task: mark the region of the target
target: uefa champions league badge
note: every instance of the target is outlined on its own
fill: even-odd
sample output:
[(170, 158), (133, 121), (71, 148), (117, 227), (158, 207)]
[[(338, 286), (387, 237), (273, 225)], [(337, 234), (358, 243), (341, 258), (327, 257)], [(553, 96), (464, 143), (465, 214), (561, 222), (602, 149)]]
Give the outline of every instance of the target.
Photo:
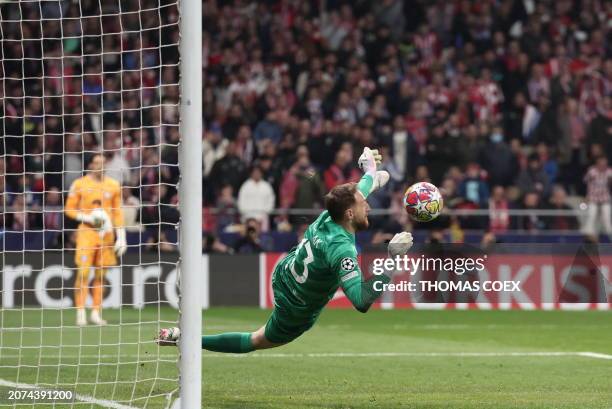
[(341, 267), (343, 271), (345, 271), (349, 272), (355, 269), (356, 267), (356, 263), (354, 259), (349, 257), (346, 257), (341, 260)]

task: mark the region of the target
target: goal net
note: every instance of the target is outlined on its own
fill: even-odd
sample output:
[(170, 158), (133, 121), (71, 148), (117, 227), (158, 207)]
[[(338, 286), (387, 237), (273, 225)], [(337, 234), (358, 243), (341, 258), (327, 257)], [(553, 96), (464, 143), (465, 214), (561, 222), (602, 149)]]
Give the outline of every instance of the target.
[(171, 406), (178, 393), (178, 351), (174, 348), (159, 348), (153, 340), (160, 327), (175, 326), (178, 318), (177, 266), (179, 109), (179, 8), (176, 0), (88, 0), (40, 1), (0, 1), (0, 244), (1, 248), (0, 313), (0, 407), (64, 407), (159, 408)]

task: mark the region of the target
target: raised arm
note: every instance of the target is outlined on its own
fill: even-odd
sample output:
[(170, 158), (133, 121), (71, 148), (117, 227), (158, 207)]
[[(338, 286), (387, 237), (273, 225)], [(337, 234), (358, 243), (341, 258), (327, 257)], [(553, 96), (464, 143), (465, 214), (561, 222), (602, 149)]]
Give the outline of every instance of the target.
[(366, 199), (371, 193), (384, 186), (389, 181), (390, 177), (389, 173), (384, 170), (377, 170), (377, 167), (382, 163), (382, 157), (378, 152), (378, 150), (373, 150), (367, 147), (365, 147), (363, 152), (358, 161), (358, 166), (364, 173), (364, 175), (358, 183), (358, 190)]

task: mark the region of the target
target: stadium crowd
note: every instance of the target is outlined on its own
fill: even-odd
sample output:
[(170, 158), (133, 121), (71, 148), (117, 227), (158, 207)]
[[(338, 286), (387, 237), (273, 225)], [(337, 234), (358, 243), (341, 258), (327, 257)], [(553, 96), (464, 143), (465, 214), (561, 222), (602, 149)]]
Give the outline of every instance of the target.
[[(336, 184), (359, 179), (356, 161), (364, 146), (380, 148), (392, 180), (386, 189), (372, 197), (371, 207), (389, 209), (391, 216), (374, 218), (374, 225), (382, 235), (410, 224), (401, 204), (403, 190), (414, 181), (430, 181), (442, 188), (448, 209), (489, 209), (488, 218), (441, 218), (436, 227), (458, 230), (475, 228), (497, 233), (511, 230), (574, 230), (580, 227), (574, 215), (509, 217), (508, 209), (571, 209), (570, 197), (587, 198), (590, 216), (582, 229), (592, 236), (599, 225), (610, 235), (610, 183), (612, 175), (605, 158), (612, 160), (612, 3), (598, 0), (564, 0), (436, 1), (414, 0), (240, 1), (206, 0), (203, 4), (204, 135), (203, 142), (204, 230), (211, 233), (232, 231), (241, 222), (257, 235), (260, 230), (299, 230), (308, 219), (290, 210), (320, 208), (323, 194)], [(142, 203), (141, 222), (147, 224), (176, 219), (176, 161), (178, 88), (176, 10), (171, 6), (157, 18), (105, 17), (104, 27), (146, 29), (134, 34), (92, 36), (82, 42), (44, 40), (44, 64), (40, 61), (41, 41), (3, 42), (4, 55), (15, 58), (3, 64), (4, 90), (5, 166), (14, 174), (3, 179), (2, 192), (46, 192), (46, 203), (58, 201), (83, 165), (80, 151), (104, 148), (109, 157), (110, 173), (122, 179), (132, 206)], [(22, 23), (23, 33), (3, 23), (4, 35), (41, 37), (38, 23)], [(85, 25), (65, 24), (76, 36), (99, 27), (99, 22), (85, 17)], [(35, 194), (13, 194), (6, 205), (37, 200)], [(210, 250), (227, 250), (212, 233), (206, 241)], [(95, 5), (83, 12), (66, 2), (66, 14), (96, 13)], [(247, 233), (243, 239), (249, 251), (262, 246)], [(58, 35), (59, 24), (42, 27), (43, 32)], [(21, 221), (13, 219), (5, 228), (19, 228)], [(63, 71), (67, 76), (63, 83), (54, 76)], [(16, 82), (22, 71), (30, 80)], [(594, 222), (600, 209), (602, 223)], [(33, 60), (19, 60), (29, 54)]]

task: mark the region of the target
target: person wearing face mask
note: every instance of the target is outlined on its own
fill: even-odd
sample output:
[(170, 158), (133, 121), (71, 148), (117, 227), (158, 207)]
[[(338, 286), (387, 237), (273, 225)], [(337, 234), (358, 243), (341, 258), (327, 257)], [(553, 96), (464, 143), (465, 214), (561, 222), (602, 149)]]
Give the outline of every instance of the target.
[(503, 133), (501, 128), (497, 126), (493, 128), (488, 141), (481, 152), (480, 161), (482, 166), (487, 172), (490, 184), (493, 186), (498, 185), (506, 187), (512, 183), (515, 174), (518, 170), (518, 165), (516, 157), (512, 152), (510, 146), (505, 142)]

